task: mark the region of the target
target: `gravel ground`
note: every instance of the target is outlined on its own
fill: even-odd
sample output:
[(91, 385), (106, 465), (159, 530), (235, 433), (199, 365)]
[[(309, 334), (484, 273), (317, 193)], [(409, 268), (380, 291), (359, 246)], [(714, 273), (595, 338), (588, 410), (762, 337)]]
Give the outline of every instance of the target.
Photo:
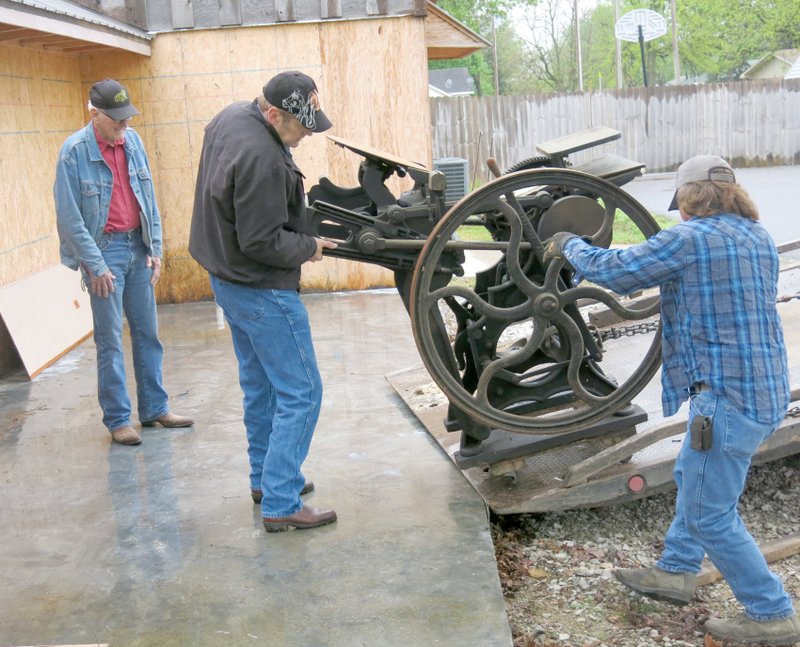
[[(662, 550), (664, 536), (674, 511), (674, 491), (632, 503), (606, 508), (494, 517), (493, 530), (497, 558), (515, 647), (723, 647), (723, 643), (704, 633), (703, 624), (709, 616), (732, 617), (742, 610), (724, 581), (699, 588), (695, 600), (687, 606), (678, 607), (648, 599), (625, 588), (612, 577), (612, 569), (652, 566)], [(739, 506), (743, 519), (758, 543), (800, 534), (800, 454), (765, 465), (753, 467)], [(773, 562), (772, 567), (795, 600), (800, 600), (800, 555)]]

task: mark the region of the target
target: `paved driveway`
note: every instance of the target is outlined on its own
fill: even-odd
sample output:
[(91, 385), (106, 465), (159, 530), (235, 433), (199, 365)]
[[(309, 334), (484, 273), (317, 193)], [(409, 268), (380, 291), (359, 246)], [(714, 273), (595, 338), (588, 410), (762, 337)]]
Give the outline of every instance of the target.
[[(757, 204), (763, 222), (778, 244), (794, 240), (800, 239), (800, 166), (785, 166), (781, 167), (735, 169), (737, 180), (749, 193)], [(662, 173), (643, 176), (622, 187), (652, 212), (659, 215), (667, 215), (667, 208), (674, 192), (675, 173)], [(677, 211), (669, 214), (678, 217)]]

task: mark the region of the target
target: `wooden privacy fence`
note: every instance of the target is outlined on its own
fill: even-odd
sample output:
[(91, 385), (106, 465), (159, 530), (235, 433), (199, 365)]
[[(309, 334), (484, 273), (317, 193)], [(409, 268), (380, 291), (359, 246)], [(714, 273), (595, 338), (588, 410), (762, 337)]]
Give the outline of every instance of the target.
[[(488, 176), (486, 160), (492, 156), (503, 170), (519, 161), (537, 155), (536, 144), (577, 131), (596, 126), (609, 126), (622, 132), (621, 139), (601, 147), (602, 152), (611, 152), (645, 163), (649, 172), (673, 171), (682, 161), (696, 154), (717, 154), (730, 160), (734, 167), (800, 164), (800, 79), (743, 81), (687, 86), (625, 89), (566, 94), (519, 96), (431, 98), (432, 144), (433, 158), (462, 158), (468, 160), (471, 180), (485, 180)], [(596, 156), (600, 149), (576, 154), (571, 159), (576, 162)]]

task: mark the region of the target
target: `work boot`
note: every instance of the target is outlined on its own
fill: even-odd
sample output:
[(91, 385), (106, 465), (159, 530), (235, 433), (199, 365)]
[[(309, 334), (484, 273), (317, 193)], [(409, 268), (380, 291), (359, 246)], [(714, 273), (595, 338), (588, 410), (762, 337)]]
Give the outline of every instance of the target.
[(141, 443), (141, 437), (138, 431), (129, 425), (125, 425), (110, 432), (114, 441), (120, 444), (127, 445), (137, 445)]
[(329, 510), (318, 510), (310, 506), (304, 505), (301, 510), (291, 516), (279, 518), (262, 518), (263, 524), (267, 532), (271, 533), (284, 531), (292, 529), (307, 529), (314, 528), (335, 522), (337, 518), (335, 511)]
[(194, 424), (194, 420), (187, 417), (177, 415), (171, 412), (168, 412), (163, 415), (153, 420), (144, 421), (140, 422), (143, 427), (153, 427), (157, 423), (167, 428), (180, 428), (192, 426)]
[(765, 643), (778, 646), (793, 645), (800, 640), (800, 621), (797, 614), (787, 618), (765, 621), (756, 621), (743, 613), (735, 618), (726, 620), (714, 618), (709, 619), (705, 625), (706, 630), (716, 638), (721, 639), (728, 639), (738, 643), (751, 644)]
[(689, 573), (671, 573), (655, 567), (638, 569), (618, 569), (613, 572), (615, 578), (628, 587), (644, 595), (657, 600), (678, 605), (685, 605), (693, 598), (696, 585), (696, 575)]

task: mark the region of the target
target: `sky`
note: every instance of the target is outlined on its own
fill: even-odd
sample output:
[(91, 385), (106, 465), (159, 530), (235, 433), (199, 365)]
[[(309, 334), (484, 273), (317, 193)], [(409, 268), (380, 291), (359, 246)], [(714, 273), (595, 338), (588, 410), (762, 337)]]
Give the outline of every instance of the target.
[(581, 16), (595, 8), (599, 0), (540, 0), (535, 7), (516, 7), (511, 14), (515, 30), (522, 38), (529, 40), (545, 38), (550, 41), (547, 28), (543, 26), (548, 22), (547, 11), (549, 7), (555, 7), (557, 11), (556, 23), (561, 32), (567, 27), (572, 19), (573, 5), (577, 2), (578, 11)]

